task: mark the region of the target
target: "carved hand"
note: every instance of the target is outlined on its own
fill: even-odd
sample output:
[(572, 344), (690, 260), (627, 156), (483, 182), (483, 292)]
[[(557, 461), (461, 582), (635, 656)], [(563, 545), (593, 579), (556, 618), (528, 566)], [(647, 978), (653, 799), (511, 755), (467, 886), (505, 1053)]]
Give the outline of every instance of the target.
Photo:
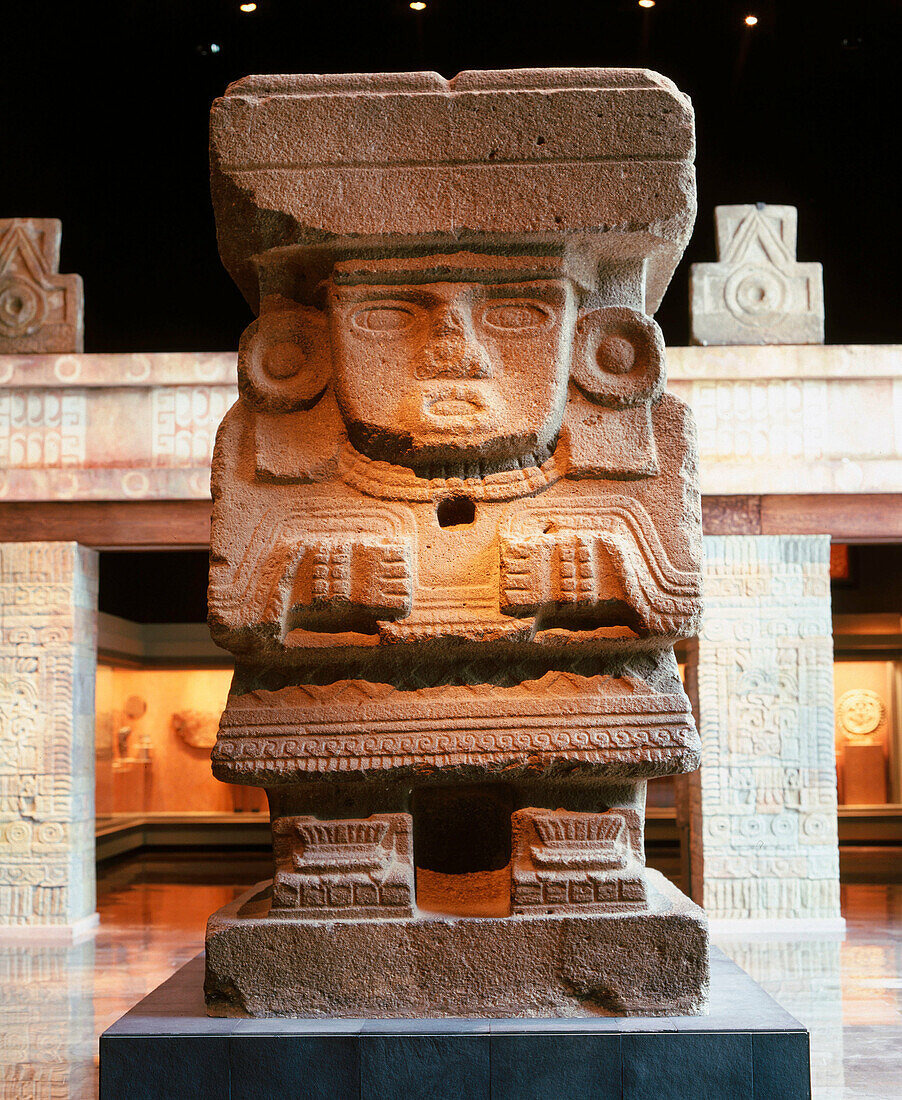
[(523, 539), (501, 540), (501, 602), (503, 608), (514, 614), (534, 614), (550, 604), (590, 607), (602, 601), (624, 600), (628, 570), (625, 566), (623, 553), (616, 538), (607, 533), (583, 532), (564, 532)]
[(272, 610), (281, 619), (287, 616), (294, 626), (342, 630), (353, 628), (350, 621), (364, 617), (372, 620), (400, 618), (409, 614), (412, 603), (412, 557), (409, 542), (389, 543), (378, 539), (345, 541), (331, 538), (296, 543), (284, 549), (281, 576)]

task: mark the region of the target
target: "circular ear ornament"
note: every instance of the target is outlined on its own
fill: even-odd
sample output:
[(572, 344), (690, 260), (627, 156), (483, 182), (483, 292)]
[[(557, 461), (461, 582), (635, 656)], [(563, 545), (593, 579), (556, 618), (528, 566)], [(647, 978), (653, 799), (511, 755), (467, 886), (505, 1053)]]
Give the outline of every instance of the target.
[(627, 307), (606, 307), (584, 314), (578, 321), (571, 372), (572, 379), (591, 400), (604, 405), (623, 408), (645, 403), (658, 397), (664, 387), (664, 342), (660, 328), (653, 319)]
[(309, 408), (319, 399), (329, 379), (331, 368), (330, 344), (326, 317), (318, 310), (306, 306), (264, 314), (246, 329), (240, 340), (238, 367), (239, 387), (243, 396), (256, 408), (273, 412), (285, 412)]

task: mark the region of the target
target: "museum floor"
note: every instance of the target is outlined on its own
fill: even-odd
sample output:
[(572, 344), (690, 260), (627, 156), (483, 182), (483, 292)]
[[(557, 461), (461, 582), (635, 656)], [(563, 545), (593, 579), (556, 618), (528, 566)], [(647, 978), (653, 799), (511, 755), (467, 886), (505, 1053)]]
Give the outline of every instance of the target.
[[(97, 1096), (97, 1035), (201, 949), (206, 916), (265, 873), (264, 857), (226, 855), (218, 859), (138, 856), (105, 868), (97, 885), (101, 923), (97, 936), (71, 947), (0, 945), (0, 1100), (77, 1100)], [(812, 1032), (813, 1097), (897, 1100), (902, 1094), (902, 883), (852, 883), (843, 886), (843, 911), (848, 924), (844, 942), (814, 940), (717, 942)]]

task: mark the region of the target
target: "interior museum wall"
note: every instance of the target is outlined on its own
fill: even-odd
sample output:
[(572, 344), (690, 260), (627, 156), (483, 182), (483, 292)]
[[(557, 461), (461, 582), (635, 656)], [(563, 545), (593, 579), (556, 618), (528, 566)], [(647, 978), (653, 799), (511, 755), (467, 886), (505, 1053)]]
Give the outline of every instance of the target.
[[(225, 704), (232, 673), (229, 668), (130, 669), (99, 664), (97, 673), (96, 746), (96, 814), (146, 812), (233, 812), (235, 804), (231, 788), (212, 777), (209, 759), (219, 716)], [(133, 716), (144, 704), (144, 713)]]

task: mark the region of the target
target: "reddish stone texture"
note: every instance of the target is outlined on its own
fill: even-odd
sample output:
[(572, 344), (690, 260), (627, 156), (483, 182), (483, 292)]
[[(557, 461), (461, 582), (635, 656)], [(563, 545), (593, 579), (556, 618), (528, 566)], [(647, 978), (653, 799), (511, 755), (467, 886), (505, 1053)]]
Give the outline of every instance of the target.
[(0, 355), (11, 354), (78, 353), (83, 350), (83, 290), (81, 276), (58, 274), (61, 224), (57, 219), (0, 219)]
[[(279, 953), (286, 937), (313, 936), (323, 921), (404, 920), (417, 866), (437, 897), (465, 898), (437, 876), (490, 874), (510, 881), (506, 910), (472, 900), (503, 941), (523, 919), (556, 920), (576, 912), (603, 936), (643, 936), (630, 923), (663, 903), (646, 885), (641, 827), (647, 778), (697, 768), (699, 743), (671, 647), (697, 631), (700, 613), (700, 505), (692, 414), (665, 390), (664, 342), (652, 315), (688, 237), (694, 213), (692, 114), (686, 97), (657, 75), (616, 69), (358, 77), (252, 77), (233, 85), (212, 110), (213, 191), (223, 260), (260, 315), (240, 340), (239, 398), (220, 428), (213, 459), (210, 621), (214, 639), (236, 657), (236, 672), (212, 761), (217, 778), (268, 789), (278, 863), (273, 898), (210, 925), (211, 959), (222, 936)], [(350, 849), (315, 883), (316, 850), (329, 832), (367, 835), (369, 871)], [(703, 1008), (707, 962), (693, 959), (694, 984), (661, 994), (657, 1011)], [(426, 959), (440, 944), (420, 913), (405, 934)], [(546, 995), (530, 988), (532, 1008), (565, 1003), (556, 970)], [(690, 906), (679, 919), (696, 923), (686, 945), (706, 944), (703, 917)], [(459, 989), (453, 997), (456, 1013), (485, 1010)], [(297, 1012), (297, 996), (283, 992), (269, 1008)], [(389, 903), (378, 892), (401, 875)]]

